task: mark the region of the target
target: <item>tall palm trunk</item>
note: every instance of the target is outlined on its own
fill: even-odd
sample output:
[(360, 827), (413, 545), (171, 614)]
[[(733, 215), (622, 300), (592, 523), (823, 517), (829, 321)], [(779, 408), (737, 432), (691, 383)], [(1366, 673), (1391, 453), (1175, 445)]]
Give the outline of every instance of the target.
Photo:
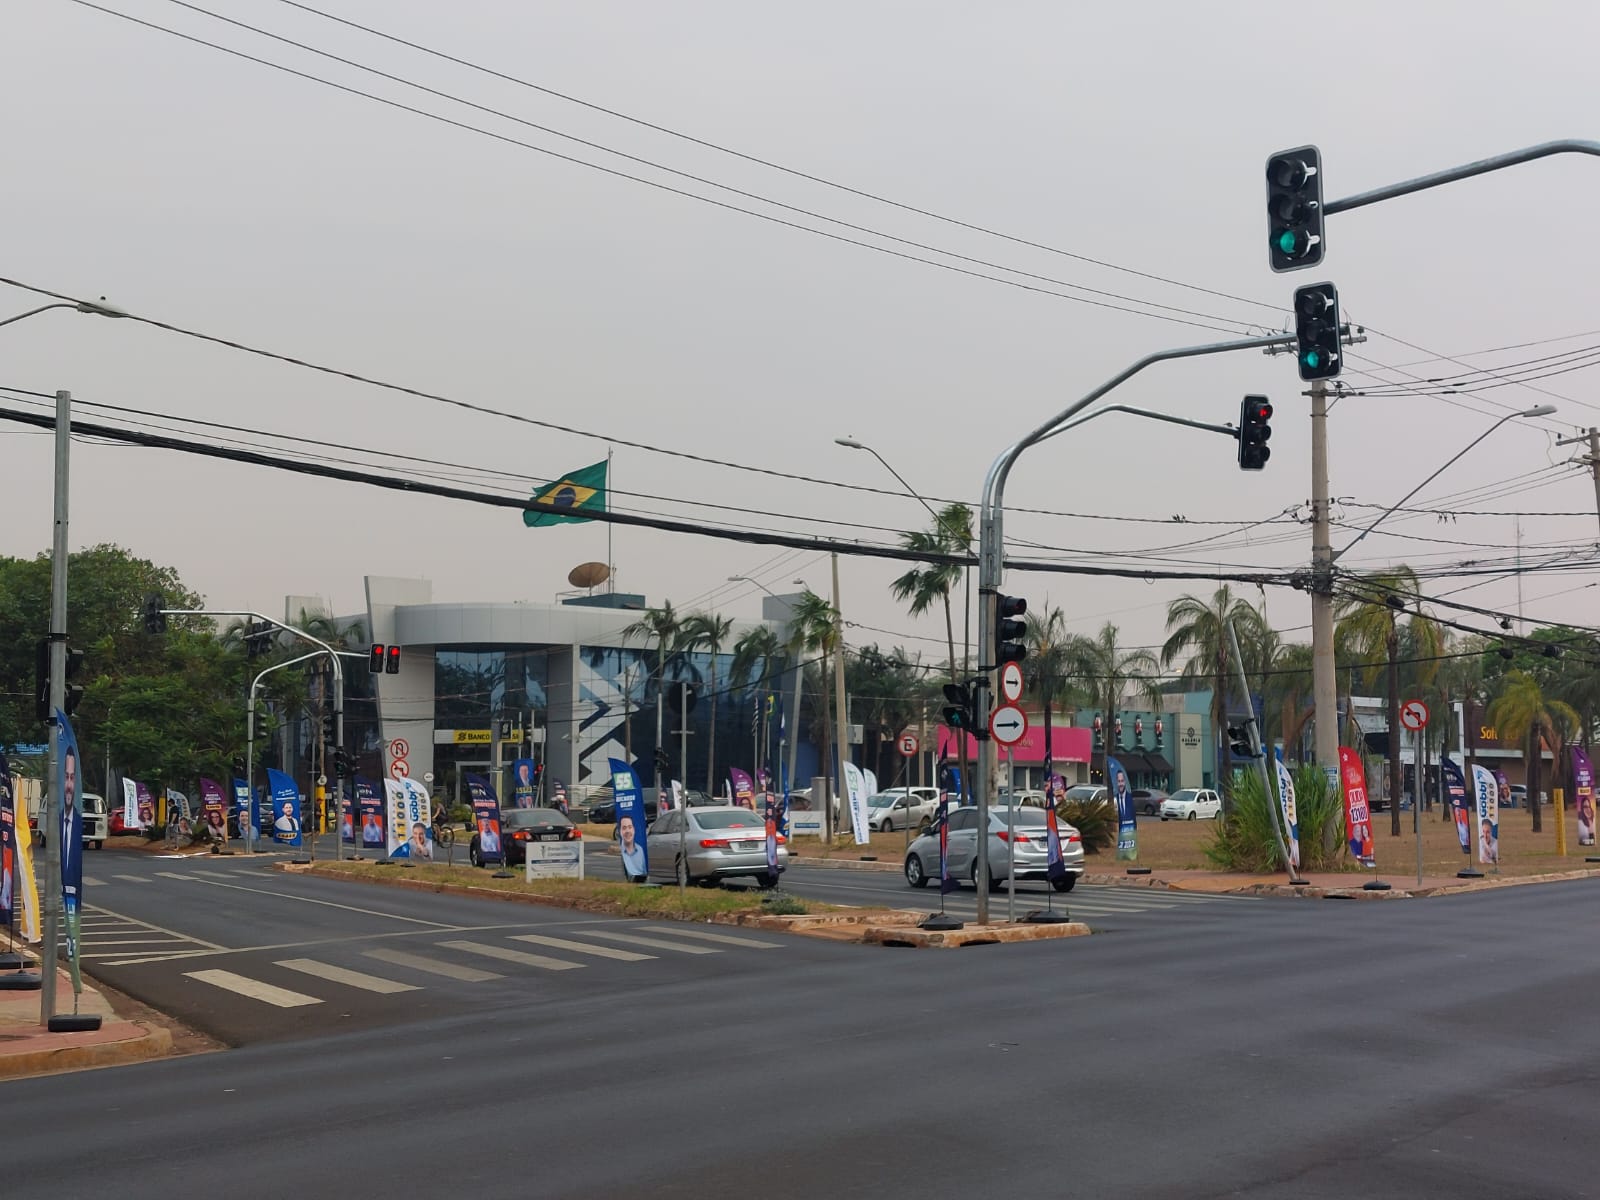
[(1529, 737), (1531, 752), (1528, 759), (1527, 784), (1528, 800), (1532, 815), (1532, 833), (1542, 833), (1542, 817), (1539, 793), (1542, 770), (1542, 733), (1536, 721), (1530, 728)]
[[(956, 738), (961, 784), (960, 797), (964, 799), (966, 795), (971, 794), (970, 770), (966, 731), (953, 731), (952, 735)], [(952, 684), (959, 682), (955, 652), (952, 611), (948, 591), (943, 596), (943, 603), (946, 617), (950, 680)]]
[(715, 755), (718, 703), (717, 672), (717, 655), (712, 652), (710, 668), (711, 701), (709, 714), (710, 726), (708, 737), (707, 795), (716, 796), (715, 781)]
[(1401, 834), (1401, 820), (1400, 805), (1402, 793), (1402, 771), (1400, 757), (1399, 697), (1398, 666), (1398, 634), (1395, 618), (1391, 614), (1389, 635), (1386, 640), (1388, 681), (1387, 716), (1389, 735), (1389, 784), (1391, 819), (1391, 835), (1398, 838)]

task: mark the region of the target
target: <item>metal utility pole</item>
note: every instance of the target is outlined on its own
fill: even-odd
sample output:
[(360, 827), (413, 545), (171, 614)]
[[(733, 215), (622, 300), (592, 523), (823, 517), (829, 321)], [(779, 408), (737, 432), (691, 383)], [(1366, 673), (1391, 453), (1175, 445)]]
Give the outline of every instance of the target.
[[(54, 716), (64, 708), (68, 570), (68, 530), (71, 393), (60, 389), (56, 393), (55, 429), (54, 494), (49, 641), (49, 702), (47, 783), (39, 828), (47, 833), (43, 869), (41, 980), (41, 1025), (47, 1025), (55, 1012), (58, 956), (62, 917), (61, 832), (68, 824), (53, 818), (66, 798), (56, 783), (60, 778), (61, 730)], [(48, 837), (51, 830), (56, 830), (55, 840)]]
[[(850, 799), (844, 766), (848, 758), (844, 660), (845, 641), (840, 594), (838, 554), (832, 554), (832, 600), (835, 630), (834, 666), (836, 739), (838, 756), (837, 793), (841, 800), (841, 812)], [(831, 820), (832, 808), (831, 800), (824, 820)], [(829, 832), (828, 842), (831, 846), (831, 825), (825, 825)]]
[(1332, 586), (1333, 557), (1331, 545), (1327, 443), (1327, 384), (1319, 380), (1311, 386), (1312, 517), (1313, 523), (1311, 596), (1312, 608), (1313, 693), (1316, 759), (1331, 782), (1338, 782), (1340, 733), (1338, 720)]

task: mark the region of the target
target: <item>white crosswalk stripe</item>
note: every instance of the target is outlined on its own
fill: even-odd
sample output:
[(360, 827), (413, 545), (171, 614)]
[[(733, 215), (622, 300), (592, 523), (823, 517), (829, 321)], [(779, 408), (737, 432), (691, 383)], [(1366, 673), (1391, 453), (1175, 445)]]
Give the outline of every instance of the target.
[(464, 982), (482, 982), (504, 978), (499, 974), (399, 950), (381, 948), (363, 952), (366, 957), (418, 971)]
[(512, 940), (531, 943), (562, 950), (620, 961), (630, 962), (652, 960), (657, 956), (605, 946), (599, 946), (567, 939), (534, 934), (512, 935)]
[(670, 942), (666, 940), (607, 930), (587, 930), (587, 936), (599, 937), (652, 948), (694, 955), (721, 954), (721, 950), (711, 947)]
[(150, 883), (154, 881), (146, 876), (142, 876), (125, 874), (117, 874), (112, 876), (112, 878), (126, 882), (141, 883)]
[(583, 968), (586, 964), (528, 953), (501, 946), (465, 940), (438, 942), (441, 947), (548, 970), (560, 971)]
[(273, 985), (225, 970), (210, 969), (185, 973), (186, 977), (253, 999), (281, 1008), (302, 1007), (324, 1003), (320, 999)]
[(307, 958), (279, 960), (277, 966), (310, 975), (347, 986), (379, 994), (392, 994), (420, 990), (418, 986), (371, 975)]
[(105, 886), (103, 881), (93, 877), (85, 875), (82, 879), (83, 884), (87, 886), (100, 887)]
[(694, 928), (658, 926), (640, 926), (643, 932), (667, 934), (671, 936), (694, 938), (737, 947), (753, 949), (781, 949), (781, 944), (747, 937), (707, 931)]

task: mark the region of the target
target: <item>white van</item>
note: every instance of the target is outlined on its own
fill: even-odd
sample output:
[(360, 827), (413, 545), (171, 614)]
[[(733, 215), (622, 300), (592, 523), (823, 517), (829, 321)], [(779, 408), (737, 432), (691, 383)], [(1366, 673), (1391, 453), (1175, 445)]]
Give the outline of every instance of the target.
[[(101, 849), (108, 834), (108, 809), (104, 798), (98, 794), (85, 792), (81, 795), (82, 818), (82, 842), (96, 849)], [(39, 814), (46, 800), (42, 792), (36, 792), (37, 799), (29, 798), (29, 826), (35, 830), (35, 842), (41, 846), (46, 844), (45, 834), (39, 828)]]

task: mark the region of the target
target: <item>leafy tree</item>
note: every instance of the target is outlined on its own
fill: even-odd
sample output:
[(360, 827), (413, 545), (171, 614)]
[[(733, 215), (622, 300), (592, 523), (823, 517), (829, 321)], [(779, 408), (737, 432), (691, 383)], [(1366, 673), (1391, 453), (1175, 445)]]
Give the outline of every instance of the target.
[(1514, 671), (1504, 677), (1498, 697), (1490, 705), (1489, 718), (1502, 732), (1502, 736), (1524, 741), (1527, 766), (1529, 805), (1532, 815), (1532, 831), (1542, 832), (1541, 809), (1538, 799), (1543, 746), (1548, 745), (1552, 753), (1555, 778), (1561, 778), (1565, 748), (1582, 723), (1579, 714), (1565, 702), (1546, 696), (1537, 678), (1529, 673)]
[(1073, 665), (1072, 648), (1073, 636), (1068, 632), (1062, 608), (1050, 606), (1047, 598), (1042, 612), (1030, 612), (1025, 615), (1024, 641), (1028, 648), (1028, 655), (1020, 665), (1030, 694), (1040, 699), (1046, 730), (1050, 728), (1052, 704), (1074, 701), (1079, 693), (1069, 684)]
[[(1095, 637), (1076, 636), (1068, 643), (1067, 658), (1073, 672), (1083, 677), (1084, 685), (1095, 698), (1094, 702), (1104, 708), (1106, 723), (1103, 757), (1109, 755), (1112, 741), (1111, 725), (1130, 693), (1140, 696), (1155, 696), (1155, 684), (1152, 677), (1160, 667), (1155, 657), (1149, 650), (1124, 648), (1119, 643), (1117, 626), (1108, 622)], [(1101, 772), (1105, 778), (1104, 761)]]
[(1160, 654), (1163, 667), (1185, 658), (1179, 679), (1186, 684), (1204, 683), (1210, 687), (1213, 736), (1220, 745), (1221, 778), (1226, 781), (1232, 775), (1231, 752), (1226, 734), (1228, 698), (1235, 669), (1228, 632), (1229, 621), (1234, 624), (1243, 654), (1245, 646), (1260, 638), (1264, 625), (1260, 612), (1245, 599), (1234, 594), (1228, 585), (1218, 587), (1208, 601), (1187, 594), (1169, 604), (1166, 620), (1168, 636)]
[(706, 777), (706, 791), (708, 795), (717, 795), (715, 768), (715, 745), (719, 699), (718, 690), (718, 671), (719, 659), (732, 628), (732, 620), (712, 613), (694, 613), (684, 619), (681, 629), (681, 643), (685, 650), (704, 649), (709, 657), (710, 712)]
[[(674, 610), (670, 601), (664, 601), (660, 607), (647, 608), (641, 617), (623, 630), (624, 641), (636, 638), (654, 640), (656, 649), (655, 666), (647, 682), (647, 688), (654, 688), (657, 712), (657, 724), (653, 770), (659, 782), (662, 745), (662, 718), (664, 710), (663, 686), (668, 658), (681, 649), (683, 617)], [(680, 764), (680, 770), (687, 765)]]
[[(819, 769), (832, 776), (830, 724), (828, 717), (832, 704), (832, 673), (829, 669), (830, 654), (842, 653), (842, 630), (838, 612), (830, 602), (807, 589), (791, 609), (789, 640), (792, 652), (819, 655), (816, 672), (806, 671), (816, 679), (816, 692), (821, 698), (820, 709), (815, 709), (812, 730), (814, 743), (819, 749)], [(824, 839), (831, 845), (832, 831), (832, 805), (823, 804)], [(836, 778), (843, 778), (842, 766)], [(840, 760), (842, 765), (844, 751), (841, 747)]]

